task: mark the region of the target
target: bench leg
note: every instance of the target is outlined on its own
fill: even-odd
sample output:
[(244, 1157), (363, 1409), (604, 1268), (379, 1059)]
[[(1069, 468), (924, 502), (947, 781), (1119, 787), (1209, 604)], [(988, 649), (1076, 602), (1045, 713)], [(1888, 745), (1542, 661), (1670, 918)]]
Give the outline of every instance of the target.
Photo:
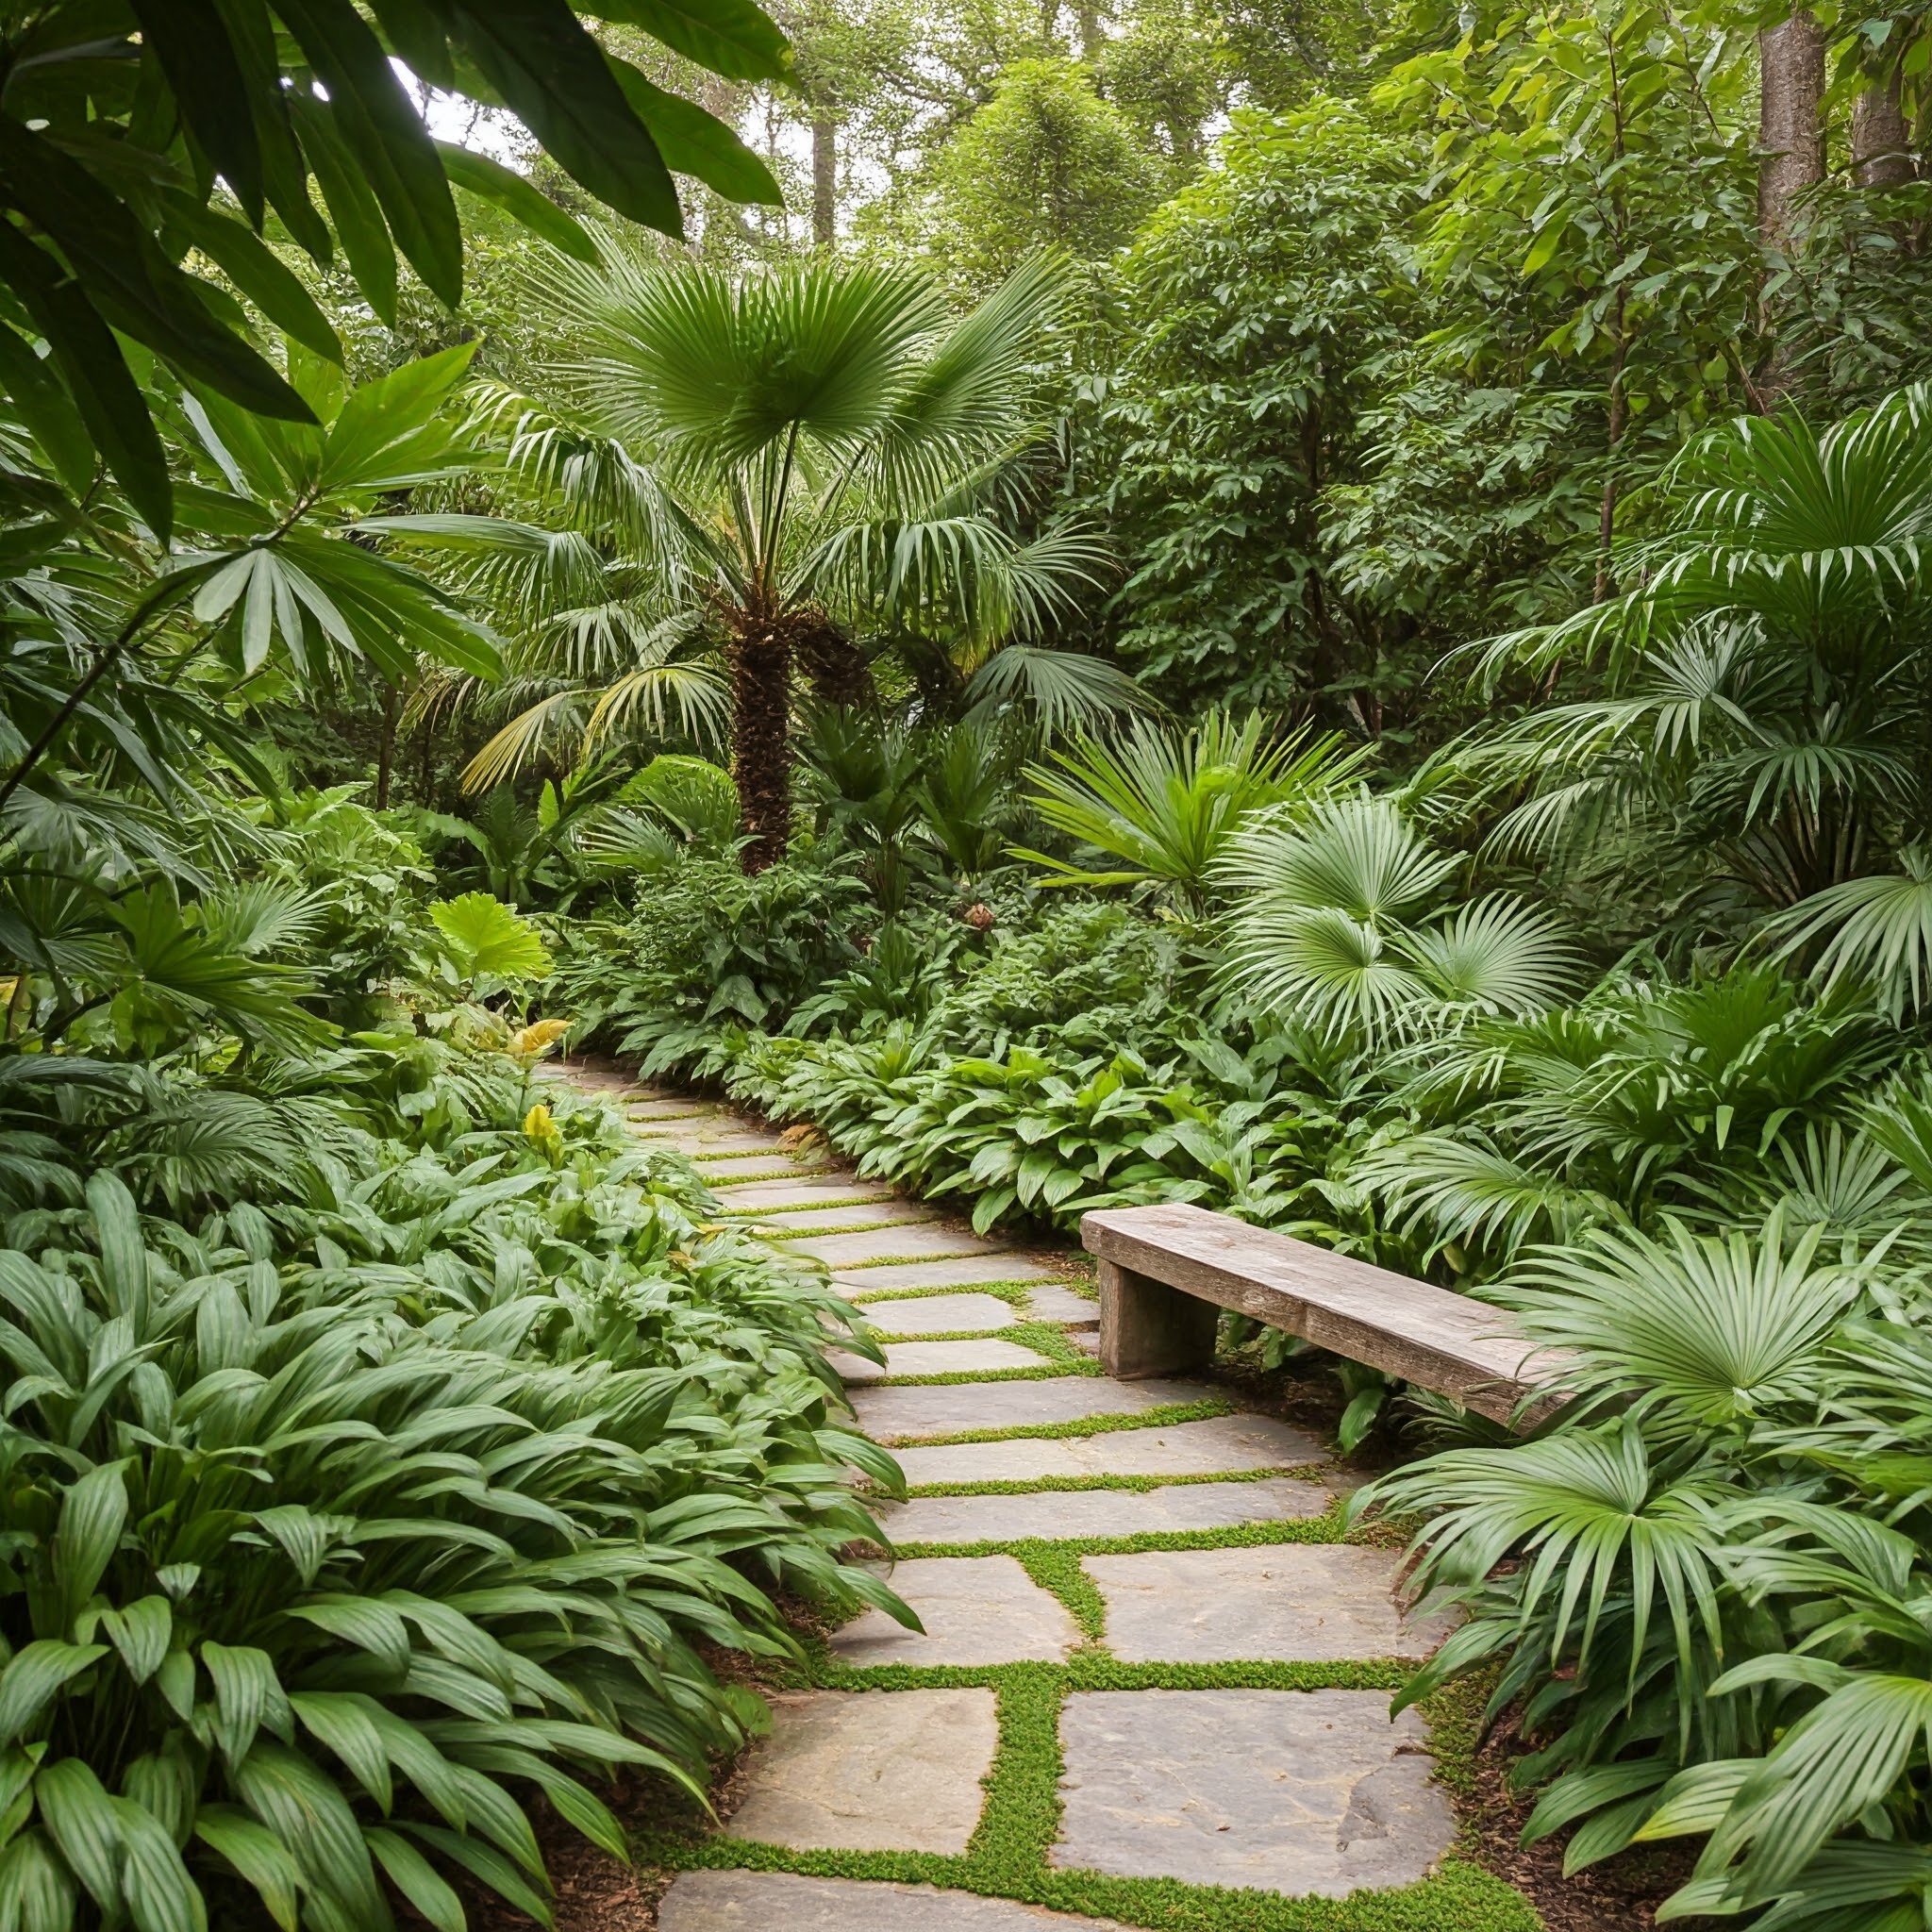
[(1101, 1302), (1101, 1361), (1107, 1372), (1117, 1379), (1129, 1380), (1202, 1371), (1212, 1362), (1221, 1309), (1215, 1305), (1104, 1259), (1097, 1264)]

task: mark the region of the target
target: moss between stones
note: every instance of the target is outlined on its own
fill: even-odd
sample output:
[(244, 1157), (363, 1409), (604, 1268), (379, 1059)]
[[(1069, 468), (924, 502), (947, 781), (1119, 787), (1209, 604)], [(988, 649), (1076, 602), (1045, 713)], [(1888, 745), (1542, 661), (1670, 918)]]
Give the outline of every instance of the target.
[(1063, 1421), (1015, 1424), (994, 1428), (896, 1439), (899, 1447), (965, 1445), (1011, 1440), (1072, 1439), (1132, 1429), (1171, 1426), (1180, 1423), (1212, 1419), (1239, 1412), (1234, 1403), (1221, 1396), (1211, 1396), (1191, 1404), (1174, 1404), (1121, 1414), (1101, 1414)]
[(1014, 1306), (1022, 1306), (1027, 1298), (1027, 1291), (1033, 1284), (1022, 1281), (942, 1285), (874, 1290), (846, 1296), (847, 1305), (862, 1307), (877, 1302), (935, 1298), (968, 1293), (990, 1295)]
[(1191, 1473), (1162, 1475), (1098, 1474), (913, 1485), (905, 1492), (908, 1498), (963, 1497), (989, 1495), (1013, 1495), (1090, 1491), (1111, 1491), (1145, 1493), (1163, 1488), (1206, 1484), (1252, 1483), (1281, 1477), (1316, 1482), (1320, 1475), (1308, 1465), (1286, 1465), (1217, 1473)]
[[(926, 1884), (1013, 1900), (1162, 1932), (1538, 1932), (1543, 1923), (1527, 1900), (1460, 1853), (1451, 1853), (1433, 1876), (1407, 1887), (1331, 1900), (1055, 1869), (1047, 1862), (1061, 1822), (1058, 1716), (1064, 1696), (1074, 1690), (1351, 1688), (1393, 1690), (1407, 1676), (1406, 1666), (1387, 1660), (1329, 1664), (1124, 1665), (1096, 1651), (1079, 1651), (1063, 1664), (1024, 1663), (979, 1669), (890, 1666), (856, 1671), (814, 1656), (804, 1680), (823, 1688), (881, 1692), (929, 1688), (989, 1687), (996, 1692), (1000, 1740), (979, 1824), (964, 1856), (806, 1851), (727, 1839), (658, 1834), (639, 1842), (641, 1856), (665, 1869), (741, 1868), (873, 1881)], [(1439, 1773), (1451, 1790), (1468, 1786), (1474, 1727), (1429, 1709)]]
[[(1050, 1361), (1038, 1368), (1021, 1368), (1000, 1371), (962, 1371), (883, 1377), (858, 1386), (869, 1388), (885, 1387), (952, 1386), (958, 1384), (1052, 1379), (1076, 1375), (1099, 1378), (1105, 1373), (1097, 1361), (1082, 1358), (1063, 1361)], [(1013, 1331), (1004, 1332), (1008, 1338)]]

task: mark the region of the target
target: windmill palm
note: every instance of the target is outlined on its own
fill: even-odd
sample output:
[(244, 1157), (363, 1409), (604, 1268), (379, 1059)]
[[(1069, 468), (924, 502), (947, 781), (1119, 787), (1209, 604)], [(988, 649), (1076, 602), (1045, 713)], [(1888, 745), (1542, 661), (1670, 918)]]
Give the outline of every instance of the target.
[[(783, 855), (791, 824), (793, 678), (803, 672), (824, 701), (851, 704), (870, 694), (870, 674), (858, 639), (957, 640), (969, 659), (1011, 638), (1028, 646), (1027, 682), (1118, 705), (1125, 680), (1095, 681), (1091, 658), (1057, 683), (1040, 641), (1099, 575), (1105, 554), (1093, 539), (1064, 524), (1028, 533), (1027, 458), (1037, 448), (1033, 369), (1058, 300), (1052, 263), (1033, 261), (962, 320), (925, 277), (904, 269), (822, 261), (739, 278), (703, 268), (642, 261), (608, 246), (596, 267), (556, 257), (539, 291), (570, 351), (550, 369), (543, 408), (522, 415), (508, 453), (512, 475), (575, 520), (603, 561), (621, 554), (621, 625), (592, 623), (583, 608), (510, 670), (552, 682), (485, 750), (485, 776), (502, 777), (575, 708), (591, 738), (680, 675), (690, 683), (690, 645), (722, 645), (728, 681), (731, 750), (752, 870)], [(533, 542), (530, 527), (452, 516), (423, 535), (498, 558), (517, 544), (528, 583), (552, 563), (586, 576), (585, 550)], [(613, 636), (620, 648), (585, 650), (584, 638)]]
[(1624, 549), (1618, 566), (1631, 591), (1552, 626), (1491, 640), (1479, 659), (1488, 681), (1512, 667), (1584, 686), (1574, 701), (1538, 707), (1510, 727), (1456, 754), (1510, 791), (1530, 791), (1504, 822), (1500, 841), (1557, 853), (1627, 852), (1654, 876), (1657, 849), (1673, 850), (1690, 874), (1729, 879), (1772, 909), (1802, 908), (1779, 922), (1803, 943), (1855, 922), (1829, 970), (1861, 961), (1894, 978), (1916, 1004), (1932, 945), (1913, 877), (1889, 890), (1857, 883), (1924, 833), (1932, 757), (1922, 721), (1929, 631), (1922, 553), (1932, 533), (1932, 391), (1919, 385), (1823, 430), (1793, 414), (1730, 424), (1691, 448), (1672, 482), (1676, 496), (1664, 531)]

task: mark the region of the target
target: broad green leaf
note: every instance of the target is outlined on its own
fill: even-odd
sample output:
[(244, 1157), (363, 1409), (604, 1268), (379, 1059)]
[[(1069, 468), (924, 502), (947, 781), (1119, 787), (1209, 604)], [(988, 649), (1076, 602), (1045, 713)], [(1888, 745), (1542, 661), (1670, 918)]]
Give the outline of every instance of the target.
[(458, 187), (495, 205), (534, 234), (566, 255), (591, 264), (599, 258), (595, 245), (579, 223), (525, 177), (489, 157), (446, 142), (436, 143), (449, 179)]
[(108, 1653), (105, 1645), (75, 1644), (44, 1638), (31, 1642), (16, 1653), (0, 1673), (0, 1740), (10, 1741), (33, 1726), (50, 1699), (66, 1684)]

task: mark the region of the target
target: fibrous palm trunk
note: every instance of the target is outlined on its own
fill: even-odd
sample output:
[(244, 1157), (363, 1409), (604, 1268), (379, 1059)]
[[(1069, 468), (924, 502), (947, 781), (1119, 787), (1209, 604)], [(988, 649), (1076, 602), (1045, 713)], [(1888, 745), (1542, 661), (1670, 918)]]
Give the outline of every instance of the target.
[(749, 840), (741, 859), (747, 874), (759, 871), (784, 858), (789, 841), (791, 806), (790, 724), (792, 643), (780, 615), (744, 611), (734, 624), (727, 650), (733, 702), (732, 774), (741, 798), (741, 827)]
[(863, 653), (827, 615), (808, 608), (791, 614), (789, 625), (796, 664), (810, 682), (814, 693), (821, 703), (846, 708), (869, 708), (877, 699), (870, 667)]

